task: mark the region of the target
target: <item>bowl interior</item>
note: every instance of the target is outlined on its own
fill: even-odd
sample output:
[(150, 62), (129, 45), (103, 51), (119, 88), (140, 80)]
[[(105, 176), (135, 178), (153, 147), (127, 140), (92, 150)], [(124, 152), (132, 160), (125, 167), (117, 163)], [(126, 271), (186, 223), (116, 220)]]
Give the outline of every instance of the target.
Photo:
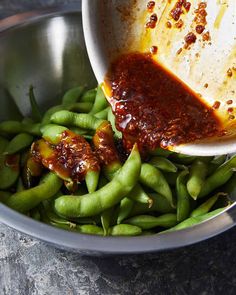
[[(81, 21), (81, 13), (74, 10), (70, 12), (58, 12), (47, 14), (41, 14), (19, 21), (17, 17), (12, 22), (9, 28), (2, 30), (0, 25), (0, 97), (1, 101), (0, 120), (21, 118), (21, 114), (28, 115), (30, 109), (28, 97), (29, 86), (34, 85), (37, 101), (44, 110), (60, 99), (63, 92), (70, 87), (80, 84), (88, 84), (88, 87), (94, 87), (96, 83), (88, 58), (85, 46)], [(135, 253), (157, 251), (187, 245), (208, 238), (221, 232), (234, 225), (236, 209), (232, 207), (228, 211), (211, 220), (192, 228), (163, 235), (144, 236), (129, 238), (123, 238), (88, 236), (61, 230), (33, 220), (14, 211), (0, 204), (0, 221), (18, 230), (51, 243), (59, 247), (88, 254), (109, 253)]]
[(0, 94), (2, 107), (0, 109), (0, 120), (19, 117), (18, 108), (23, 115), (29, 114), (30, 106), (28, 96), (29, 86), (33, 85), (37, 101), (43, 110), (59, 101), (61, 94), (69, 88), (78, 85), (88, 85), (88, 87), (92, 87), (96, 85), (96, 80), (94, 76), (88, 59), (83, 36), (83, 32), (81, 22), (81, 15), (75, 12), (65, 16), (57, 15), (29, 23), (27, 21), (16, 27), (8, 29), (1, 33), (0, 57), (5, 57), (0, 59)]

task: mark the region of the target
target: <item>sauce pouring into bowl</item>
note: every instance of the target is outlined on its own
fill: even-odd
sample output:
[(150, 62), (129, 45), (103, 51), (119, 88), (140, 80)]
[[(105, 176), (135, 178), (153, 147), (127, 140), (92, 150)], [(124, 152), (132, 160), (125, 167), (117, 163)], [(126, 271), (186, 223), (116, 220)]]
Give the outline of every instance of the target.
[(84, 0), (83, 9), (84, 27), (87, 46), (91, 62), (99, 83), (104, 81), (104, 90), (116, 116), (116, 126), (123, 134), (123, 142), (128, 151), (136, 140), (142, 150), (154, 149), (160, 146), (178, 152), (195, 155), (212, 155), (236, 152), (236, 130), (234, 112), (234, 105), (236, 84), (235, 57), (236, 48), (234, 23), (236, 6), (235, 1), (190, 1), (179, 0), (175, 1), (94, 1), (92, 5)]

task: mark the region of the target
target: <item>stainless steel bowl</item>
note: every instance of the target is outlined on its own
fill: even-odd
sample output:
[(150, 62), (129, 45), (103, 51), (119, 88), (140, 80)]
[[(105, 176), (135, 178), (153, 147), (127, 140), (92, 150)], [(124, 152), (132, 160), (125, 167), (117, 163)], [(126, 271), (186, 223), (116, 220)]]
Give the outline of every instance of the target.
[[(45, 109), (56, 101), (65, 90), (74, 85), (87, 82), (91, 86), (97, 85), (90, 66), (85, 47), (82, 29), (80, 7), (76, 6), (54, 8), (50, 11), (36, 11), (11, 17), (0, 22), (0, 96), (1, 102), (0, 119), (15, 118), (20, 116), (18, 109), (24, 114), (29, 113), (29, 105), (27, 95), (28, 89), (31, 84), (35, 86), (36, 94), (40, 101), (41, 106)], [(124, 238), (120, 237), (103, 237), (83, 235), (54, 228), (31, 219), (12, 210), (0, 204), (0, 222), (27, 234), (52, 244), (58, 247), (86, 254), (104, 254), (133, 253), (152, 252), (184, 246), (209, 238), (230, 228), (235, 224), (236, 207), (232, 206), (225, 212), (212, 219), (201, 224), (185, 230), (159, 235)]]

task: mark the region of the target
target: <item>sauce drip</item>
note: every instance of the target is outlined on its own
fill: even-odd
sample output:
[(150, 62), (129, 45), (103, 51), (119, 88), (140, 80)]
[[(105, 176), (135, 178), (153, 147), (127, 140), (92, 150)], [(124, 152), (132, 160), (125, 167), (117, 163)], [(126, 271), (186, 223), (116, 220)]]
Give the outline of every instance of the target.
[(184, 143), (192, 142), (196, 140), (221, 134), (221, 123), (214, 113), (213, 110), (201, 102), (198, 97), (193, 91), (174, 76), (153, 60), (149, 54), (135, 53), (129, 53), (121, 56), (112, 63), (105, 80), (105, 85), (111, 92), (109, 101), (116, 117), (116, 126), (123, 134), (123, 144), (128, 152), (136, 141), (139, 147), (142, 152), (155, 149), (159, 146), (166, 148)]

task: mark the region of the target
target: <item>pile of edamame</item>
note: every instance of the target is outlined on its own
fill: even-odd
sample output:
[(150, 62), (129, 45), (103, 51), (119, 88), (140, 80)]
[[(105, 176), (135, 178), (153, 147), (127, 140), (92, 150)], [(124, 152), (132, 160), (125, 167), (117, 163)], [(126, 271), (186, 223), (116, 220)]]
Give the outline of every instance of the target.
[[(234, 171), (236, 167), (236, 157), (227, 158), (225, 155), (213, 157), (198, 157), (179, 154), (158, 148), (150, 152), (149, 156), (142, 160), (136, 144), (126, 160), (122, 161), (116, 147), (121, 140), (122, 134), (116, 129), (114, 116), (100, 86), (95, 89), (87, 90), (83, 86), (78, 86), (67, 91), (64, 95), (60, 104), (48, 109), (43, 115), (35, 98), (33, 88), (30, 86), (29, 95), (32, 112), (30, 117), (24, 118), (20, 121), (5, 121), (0, 123), (0, 201), (10, 207), (35, 219), (60, 228), (81, 233), (109, 236), (131, 236), (153, 234), (177, 230), (192, 226), (216, 215), (224, 210), (231, 204), (226, 187), (231, 187), (234, 182)], [(92, 154), (99, 159), (100, 167), (96, 170), (88, 168), (83, 180), (78, 183), (74, 183), (72, 178), (64, 175), (49, 165), (43, 165), (45, 159), (51, 155), (61, 140), (64, 131), (69, 131), (73, 136), (84, 139), (83, 143)], [(36, 143), (40, 143), (42, 163), (34, 162), (33, 149)]]

